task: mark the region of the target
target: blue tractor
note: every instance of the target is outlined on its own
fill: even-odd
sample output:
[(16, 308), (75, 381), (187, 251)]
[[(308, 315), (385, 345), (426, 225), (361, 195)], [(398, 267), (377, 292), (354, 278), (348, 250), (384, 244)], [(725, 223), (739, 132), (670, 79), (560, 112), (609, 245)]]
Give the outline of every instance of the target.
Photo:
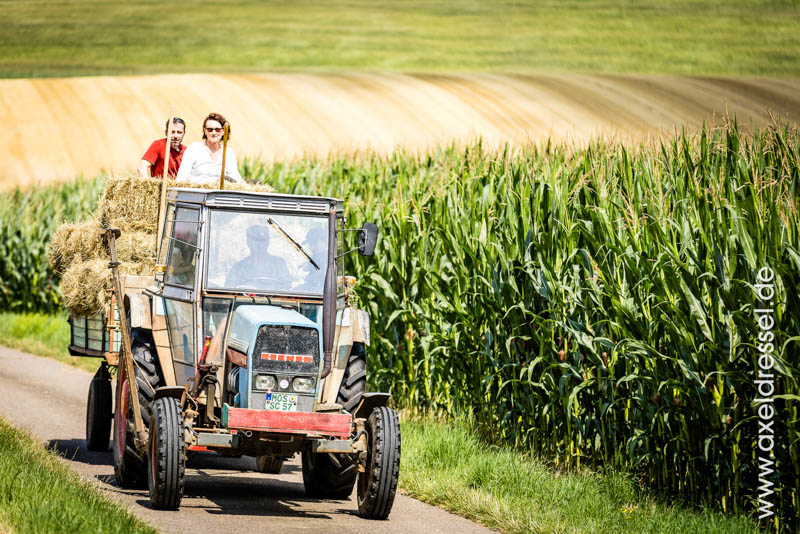
[[(154, 508), (178, 509), (183, 495), (186, 456), (193, 451), (214, 451), (223, 455), (255, 457), (259, 471), (279, 473), (284, 461), (300, 453), (304, 485), (309, 497), (348, 499), (356, 485), (360, 515), (382, 520), (389, 515), (396, 491), (400, 459), (400, 427), (388, 394), (366, 392), (366, 348), (369, 343), (369, 316), (349, 303), (353, 279), (344, 275), (343, 260), (350, 251), (372, 256), (377, 238), (377, 227), (369, 222), (359, 229), (348, 230), (340, 199), (224, 190), (177, 188), (168, 190), (156, 272), (153, 277), (119, 276), (114, 242), (119, 230), (106, 231), (114, 272), (114, 298), (102, 325), (110, 340), (118, 339), (118, 350), (109, 342), (100, 352), (75, 341), (75, 331), (87, 327), (86, 341), (90, 319), (73, 327), (72, 353), (107, 357), (90, 388), (87, 410), (87, 442), (90, 448), (107, 448), (111, 413), (109, 367), (116, 367), (117, 378), (113, 422), (113, 455), (116, 480), (123, 488), (147, 484)], [(346, 251), (345, 236), (354, 234), (353, 249)]]

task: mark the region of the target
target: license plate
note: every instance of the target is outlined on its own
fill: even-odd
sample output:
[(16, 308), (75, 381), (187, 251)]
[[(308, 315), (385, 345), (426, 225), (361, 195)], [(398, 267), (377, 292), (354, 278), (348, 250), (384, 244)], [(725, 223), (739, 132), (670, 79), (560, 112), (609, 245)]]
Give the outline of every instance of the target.
[(265, 407), (267, 410), (290, 411), (297, 411), (297, 396), (284, 393), (267, 393)]

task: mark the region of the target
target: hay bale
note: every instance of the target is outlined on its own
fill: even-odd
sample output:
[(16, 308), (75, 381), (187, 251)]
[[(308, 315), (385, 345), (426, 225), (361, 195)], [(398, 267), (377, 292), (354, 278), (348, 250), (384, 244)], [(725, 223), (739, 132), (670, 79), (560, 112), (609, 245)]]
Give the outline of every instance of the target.
[(105, 225), (110, 225), (114, 222), (124, 221), (125, 228), (155, 233), (158, 220), (158, 209), (160, 200), (161, 180), (149, 178), (112, 176), (106, 180), (103, 192), (98, 205), (98, 219)]
[(116, 241), (116, 248), (118, 261), (125, 263), (139, 263), (151, 265), (155, 265), (156, 258), (155, 243), (155, 234), (141, 231), (122, 230), (120, 237)]
[[(103, 311), (110, 300), (109, 290), (112, 289), (113, 279), (108, 260), (98, 259), (92, 259), (87, 261), (73, 263), (64, 273), (61, 280), (61, 291), (64, 305), (74, 315), (94, 315)], [(154, 273), (154, 265), (146, 263), (122, 263), (119, 268), (121, 274), (146, 275)]]
[[(150, 178), (144, 179), (136, 175), (134, 176), (111, 176), (106, 180), (103, 193), (98, 206), (98, 219), (103, 223), (133, 230), (153, 233), (157, 232), (158, 214), (162, 179)], [(242, 184), (226, 182), (225, 189), (261, 192), (273, 192), (274, 188), (268, 184)], [(219, 183), (199, 184), (172, 181), (168, 183), (168, 187), (179, 187), (209, 189), (215, 189)]]
[(60, 275), (64, 273), (64, 270), (68, 267), (69, 262), (65, 261), (64, 252), (70, 237), (76, 225), (68, 223), (64, 223), (56, 229), (51, 238), (48, 248), (48, 261), (53, 271)]

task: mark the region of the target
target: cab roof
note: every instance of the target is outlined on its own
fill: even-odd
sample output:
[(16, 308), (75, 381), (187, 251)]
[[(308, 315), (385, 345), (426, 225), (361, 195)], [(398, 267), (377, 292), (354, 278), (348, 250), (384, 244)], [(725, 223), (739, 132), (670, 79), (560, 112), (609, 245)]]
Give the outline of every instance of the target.
[(337, 213), (343, 213), (343, 200), (334, 198), (246, 191), (191, 188), (176, 187), (168, 189), (167, 198), (170, 201), (208, 206), (219, 208), (235, 208), (260, 211), (283, 211), (303, 213), (329, 213), (331, 207), (335, 207)]

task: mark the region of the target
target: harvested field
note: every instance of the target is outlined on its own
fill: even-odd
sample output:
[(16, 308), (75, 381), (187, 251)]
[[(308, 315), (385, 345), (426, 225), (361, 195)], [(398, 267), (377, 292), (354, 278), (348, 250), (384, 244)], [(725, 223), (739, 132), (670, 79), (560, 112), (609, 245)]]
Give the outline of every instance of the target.
[(212, 109), (227, 116), (232, 122), (232, 145), (239, 157), (257, 156), (269, 160), (370, 149), (386, 153), (400, 146), (413, 150), (445, 142), (482, 136), (488, 144), (543, 142), (549, 139), (579, 143), (599, 134), (634, 140), (672, 132), (676, 127), (693, 129), (726, 113), (736, 116), (742, 125), (770, 120), (770, 112), (780, 121), (800, 121), (800, 78), (701, 78), (658, 76), (509, 75), (287, 74), (202, 75), (190, 74), (131, 77), (103, 77), (56, 79), (0, 79), (0, 118), (8, 127), (0, 131), (0, 145), (6, 147), (0, 178), (0, 191), (73, 178), (77, 175), (94, 176), (102, 170), (124, 172), (135, 168), (149, 143), (160, 135), (171, 105), (188, 122), (187, 144), (199, 139), (201, 118)]

